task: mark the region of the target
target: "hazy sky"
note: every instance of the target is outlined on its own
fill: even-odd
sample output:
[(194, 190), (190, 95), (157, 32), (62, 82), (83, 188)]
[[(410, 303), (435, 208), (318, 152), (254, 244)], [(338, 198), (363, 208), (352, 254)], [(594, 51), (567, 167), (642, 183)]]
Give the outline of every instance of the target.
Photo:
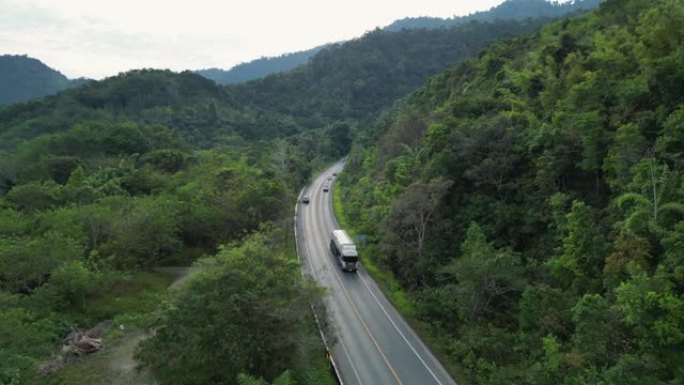
[(421, 16), (452, 17), (488, 9), (503, 2), (499, 0), (356, 0), (335, 1), (315, 0), (191, 0), (0, 0), (0, 54), (24, 54), (38, 59), (71, 78), (84, 77), (99, 79), (135, 68), (166, 68), (176, 71), (214, 67), (228, 69), (234, 65), (264, 56), (272, 56), (309, 49), (322, 44), (356, 38), (377, 27), (383, 27), (398, 19)]

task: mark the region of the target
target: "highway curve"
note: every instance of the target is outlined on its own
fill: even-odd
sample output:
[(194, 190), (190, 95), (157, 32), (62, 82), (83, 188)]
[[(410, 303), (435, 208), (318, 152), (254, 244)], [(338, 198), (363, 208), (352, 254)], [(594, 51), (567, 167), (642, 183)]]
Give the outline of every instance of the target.
[[(338, 341), (332, 348), (332, 356), (340, 374), (342, 385), (455, 385), (456, 383), (384, 296), (362, 266), (357, 273), (343, 273), (335, 262), (329, 247), (331, 229), (339, 228), (332, 212), (332, 191), (335, 179), (330, 180), (332, 190), (324, 192), (322, 186), (331, 175), (342, 170), (343, 164), (337, 163), (315, 179), (301, 194), (310, 196), (310, 204), (298, 203), (296, 218), (297, 243), (304, 274), (310, 274), (321, 285), (327, 288), (326, 305), (335, 326)], [(361, 265), (364, 259), (363, 249), (359, 249)]]

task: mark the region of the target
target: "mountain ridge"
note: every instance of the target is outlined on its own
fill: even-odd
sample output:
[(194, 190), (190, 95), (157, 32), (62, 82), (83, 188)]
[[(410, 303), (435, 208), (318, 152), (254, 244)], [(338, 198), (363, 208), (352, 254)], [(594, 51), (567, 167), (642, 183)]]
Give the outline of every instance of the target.
[(88, 80), (82, 78), (78, 79), (70, 79), (57, 70), (50, 67), (38, 59), (29, 57), (26, 55), (2, 55), (0, 58), (0, 91), (0, 105), (20, 102), (57, 93), (68, 88), (82, 84)]
[[(502, 3), (485, 11), (476, 12), (469, 15), (452, 18), (420, 17), (410, 17), (397, 20), (384, 27), (375, 27), (379, 29), (394, 32), (398, 32), (404, 29), (422, 29), (449, 28), (472, 21), (487, 22), (493, 22), (498, 19), (505, 20), (519, 20), (538, 17), (562, 17), (570, 13), (585, 11), (596, 8), (603, 0), (576, 0), (572, 2), (560, 3), (551, 2), (546, 0), (507, 0)], [(239, 64), (227, 70), (215, 68), (194, 71), (221, 84), (232, 84), (257, 79), (273, 73), (289, 71), (307, 62), (322, 49), (340, 43), (330, 43), (307, 50), (284, 54), (274, 57), (264, 57)]]
[(480, 11), (463, 16), (457, 16), (450, 18), (424, 17), (409, 17), (397, 20), (382, 29), (393, 31), (398, 31), (402, 29), (413, 28), (447, 28), (472, 21), (477, 21), (492, 22), (498, 19), (502, 20), (511, 19), (519, 20), (521, 19), (539, 17), (561, 17), (571, 13), (586, 11), (597, 8), (603, 0), (578, 0), (561, 3), (548, 0), (506, 0), (504, 2), (485, 11)]

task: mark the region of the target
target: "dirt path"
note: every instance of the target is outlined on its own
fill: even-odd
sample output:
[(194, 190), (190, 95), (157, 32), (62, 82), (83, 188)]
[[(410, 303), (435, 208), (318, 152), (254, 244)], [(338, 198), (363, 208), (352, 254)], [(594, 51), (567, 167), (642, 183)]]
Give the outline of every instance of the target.
[(151, 379), (148, 373), (144, 372), (138, 372), (136, 369), (137, 363), (133, 358), (133, 354), (138, 343), (148, 336), (141, 332), (124, 336), (122, 340), (107, 352), (106, 363), (106, 375), (108, 384), (117, 385), (145, 385), (151, 383)]
[[(108, 353), (107, 362), (107, 366), (109, 373), (109, 379), (108, 384), (115, 385), (143, 385), (151, 383), (150, 373), (136, 371), (137, 362), (133, 358), (135, 349), (139, 342), (146, 338), (150, 334), (141, 332), (127, 333)], [(191, 268), (185, 267), (171, 267), (163, 269), (176, 273), (178, 277), (170, 284), (169, 289), (176, 288), (185, 283), (190, 275)]]
[[(140, 372), (136, 371), (137, 363), (133, 357), (136, 348), (139, 342), (147, 338), (150, 334), (142, 330), (127, 331), (119, 338), (104, 347), (100, 352), (85, 357), (78, 363), (62, 370), (76, 370), (89, 379), (84, 381), (94, 385), (145, 385), (154, 383), (148, 372)], [(185, 267), (170, 267), (163, 269), (176, 275), (175, 280), (169, 285), (169, 289), (176, 288), (186, 282), (192, 269)]]

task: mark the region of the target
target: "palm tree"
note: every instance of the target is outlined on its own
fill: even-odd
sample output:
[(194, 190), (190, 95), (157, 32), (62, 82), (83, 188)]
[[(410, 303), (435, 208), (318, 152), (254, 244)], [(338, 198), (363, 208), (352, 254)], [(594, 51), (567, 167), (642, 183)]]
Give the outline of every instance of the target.
[(662, 202), (667, 199), (665, 187), (670, 176), (669, 170), (666, 166), (661, 168), (662, 172), (658, 172), (658, 168), (654, 159), (650, 159), (648, 174), (650, 184), (648, 190), (643, 193), (633, 192), (628, 192), (621, 195), (615, 200), (619, 208), (627, 211), (627, 215), (623, 223), (628, 229), (635, 230), (642, 228), (645, 224), (649, 230), (654, 233), (658, 233), (665, 230), (666, 225), (663, 221), (664, 213), (669, 212), (673, 212), (684, 214), (684, 204), (678, 202), (670, 201)]

